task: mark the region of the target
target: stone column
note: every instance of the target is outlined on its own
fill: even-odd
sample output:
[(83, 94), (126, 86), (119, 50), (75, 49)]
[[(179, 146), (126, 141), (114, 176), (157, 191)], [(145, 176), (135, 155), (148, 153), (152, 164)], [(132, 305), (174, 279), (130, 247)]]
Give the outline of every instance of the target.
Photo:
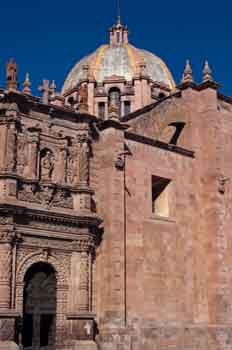
[(6, 170), (12, 172), (14, 172), (16, 168), (16, 129), (15, 122), (13, 123), (9, 123), (7, 126), (7, 138), (6, 157)]
[(66, 176), (67, 158), (67, 149), (65, 145), (63, 145), (59, 150), (59, 160), (57, 166), (57, 170), (55, 175), (55, 179), (58, 183), (62, 184), (66, 182)]
[(71, 274), (70, 278), (69, 299), (69, 313), (85, 313), (91, 312), (91, 304), (89, 292), (90, 291), (91, 281), (92, 276), (91, 275), (92, 253), (94, 248), (94, 241), (92, 237), (86, 237), (83, 239), (79, 239), (75, 240), (72, 244), (73, 253), (71, 259)]
[(89, 254), (91, 253), (85, 251), (80, 254), (80, 266), (79, 287), (79, 302), (78, 304), (80, 313), (81, 312), (89, 312), (90, 310), (89, 289), (90, 284), (89, 275), (89, 262), (90, 258)]
[(78, 143), (79, 163), (79, 184), (84, 187), (88, 187), (89, 185), (89, 166), (90, 166), (89, 162), (90, 152), (88, 135), (84, 135), (86, 134), (82, 135), (79, 135), (78, 138)]
[(94, 338), (94, 320), (95, 316), (92, 312), (92, 306), (90, 293), (92, 281), (91, 264), (92, 266), (92, 254), (94, 246), (94, 241), (92, 237), (88, 236), (83, 239), (78, 239), (73, 242), (73, 251), (71, 261), (71, 271), (69, 293), (69, 312), (67, 316), (70, 323), (69, 332), (69, 345), (68, 349), (72, 350), (77, 348), (77, 346), (85, 347), (86, 343), (90, 349), (95, 349), (97, 345), (93, 342)]
[(38, 176), (38, 150), (39, 138), (39, 134), (38, 132), (34, 132), (30, 134), (29, 135), (29, 143), (28, 148), (29, 146), (28, 155), (28, 160), (29, 158), (28, 167), (28, 172), (27, 176), (31, 178), (32, 179), (36, 179)]
[(6, 230), (0, 232), (0, 310), (6, 310), (10, 309), (11, 303), (11, 289), (12, 269), (12, 246), (14, 234), (13, 233)]
[(91, 199), (93, 192), (90, 188), (89, 178), (90, 164), (90, 149), (89, 138), (87, 134), (79, 134), (78, 137), (77, 151), (78, 153), (78, 181), (77, 185), (78, 191), (74, 198), (74, 208), (79, 211), (91, 212)]
[(14, 232), (10, 230), (4, 230), (6, 229), (0, 231), (0, 350), (15, 350), (19, 348), (14, 342), (15, 332), (15, 320), (19, 315), (15, 311), (11, 309), (11, 292), (12, 270), (12, 246), (14, 239)]

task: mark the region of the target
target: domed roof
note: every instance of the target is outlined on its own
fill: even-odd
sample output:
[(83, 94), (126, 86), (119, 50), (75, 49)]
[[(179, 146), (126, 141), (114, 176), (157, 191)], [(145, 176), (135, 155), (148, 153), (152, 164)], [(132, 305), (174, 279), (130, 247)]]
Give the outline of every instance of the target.
[[(145, 50), (138, 49), (133, 46), (124, 40), (124, 41), (117, 45), (102, 45), (93, 53), (80, 60), (73, 68), (68, 75), (64, 84), (62, 91), (63, 94), (78, 84), (79, 81), (85, 78), (85, 71), (83, 67), (88, 66), (89, 72), (97, 82), (101, 83), (106, 79), (115, 76), (122, 77), (127, 81), (132, 81), (136, 74), (136, 70), (139, 64), (143, 63), (144, 67), (143, 75), (144, 74), (148, 76), (155, 82), (165, 83), (169, 88), (173, 89), (175, 85), (172, 75), (164, 62), (157, 56)], [(119, 28), (115, 26), (112, 30)], [(126, 27), (120, 26), (125, 29)]]

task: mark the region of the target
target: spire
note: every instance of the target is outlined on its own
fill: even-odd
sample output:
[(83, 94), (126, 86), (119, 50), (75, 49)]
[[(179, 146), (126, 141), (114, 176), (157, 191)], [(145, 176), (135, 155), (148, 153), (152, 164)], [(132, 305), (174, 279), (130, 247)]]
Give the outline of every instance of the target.
[(50, 86), (50, 91), (51, 95), (54, 95), (56, 91), (56, 87), (55, 80), (52, 80), (52, 82)]
[(203, 71), (203, 82), (213, 81), (212, 72), (212, 71), (207, 60), (206, 59)]
[(120, 0), (117, 0), (117, 25), (121, 25), (121, 4)]
[(185, 69), (183, 74), (182, 83), (191, 82), (193, 82), (193, 78), (191, 65), (189, 60), (187, 60), (186, 63)]
[(23, 87), (23, 92), (26, 94), (31, 94), (31, 90), (30, 88), (31, 84), (30, 80), (29, 73), (26, 73), (25, 80), (23, 84), (24, 88)]

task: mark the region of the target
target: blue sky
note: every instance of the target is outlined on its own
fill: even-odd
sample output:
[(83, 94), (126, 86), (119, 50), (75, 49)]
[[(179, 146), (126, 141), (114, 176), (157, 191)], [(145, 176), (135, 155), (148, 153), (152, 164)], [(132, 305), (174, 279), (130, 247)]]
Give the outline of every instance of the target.
[[(58, 0), (12, 0), (8, 1), (0, 0), (1, 23), (0, 50), (0, 85), (3, 86), (5, 77), (5, 63), (11, 57), (15, 58), (19, 67), (19, 79), (22, 83), (26, 71), (30, 73), (34, 93), (39, 95), (37, 87), (43, 79), (55, 79), (59, 90), (67, 74), (76, 61), (88, 53), (95, 50), (100, 44), (108, 42), (108, 28), (115, 22), (116, 12), (116, 0), (87, 1), (73, 0), (62, 1)], [(224, 86), (221, 91), (232, 96), (231, 75), (232, 51), (232, 24), (231, 19), (232, 3), (226, 0), (215, 2), (207, 0), (172, 1), (136, 0), (122, 0), (122, 14), (123, 22), (128, 25), (130, 32), (130, 40), (135, 46), (149, 50), (163, 58), (173, 74), (176, 82), (180, 81), (186, 58), (191, 59), (195, 80), (200, 82), (203, 63), (207, 57), (213, 71), (215, 79)]]

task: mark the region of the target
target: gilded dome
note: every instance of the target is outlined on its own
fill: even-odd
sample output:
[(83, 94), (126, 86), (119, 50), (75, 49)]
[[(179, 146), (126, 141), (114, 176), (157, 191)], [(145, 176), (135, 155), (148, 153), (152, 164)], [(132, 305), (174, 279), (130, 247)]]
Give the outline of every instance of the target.
[(87, 56), (78, 62), (72, 69), (68, 75), (62, 89), (62, 93), (64, 94), (78, 84), (79, 81), (83, 79), (85, 73), (83, 69), (84, 66), (88, 66), (89, 70), (96, 81), (100, 83), (104, 81), (104, 80), (113, 76), (119, 76), (125, 78), (126, 81), (132, 81), (136, 74), (136, 69), (139, 62), (144, 62), (144, 73), (148, 76), (155, 82), (163, 83), (172, 89), (175, 87), (174, 79), (165, 63), (157, 56), (145, 50), (138, 49), (128, 43), (119, 46), (103, 45), (98, 48), (95, 52)]

